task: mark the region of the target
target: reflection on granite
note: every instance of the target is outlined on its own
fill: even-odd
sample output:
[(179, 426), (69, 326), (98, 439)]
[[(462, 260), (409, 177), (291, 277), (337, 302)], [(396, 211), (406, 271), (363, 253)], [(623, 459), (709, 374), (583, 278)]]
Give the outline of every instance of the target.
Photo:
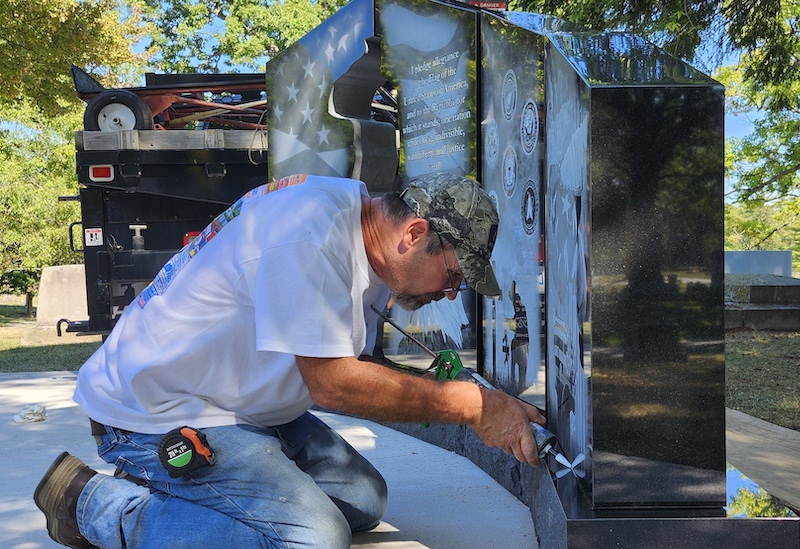
[[(697, 508), (688, 516), (725, 516), (725, 512), (718, 504), (718, 490), (720, 482), (725, 483), (725, 472), (705, 469), (679, 464), (599, 451), (595, 451), (595, 481), (603, 488), (594, 492), (595, 516), (602, 516), (604, 502), (609, 501), (615, 503), (626, 502), (628, 508), (634, 516), (646, 516), (649, 511), (656, 511), (653, 516), (687, 516), (684, 507), (685, 502), (695, 502)], [(675, 514), (665, 512), (663, 508), (675, 505)], [(615, 509), (614, 516), (618, 516), (626, 510)], [(708, 506), (707, 514), (701, 511), (705, 501)], [(661, 488), (665, 485), (672, 485), (667, 491)]]

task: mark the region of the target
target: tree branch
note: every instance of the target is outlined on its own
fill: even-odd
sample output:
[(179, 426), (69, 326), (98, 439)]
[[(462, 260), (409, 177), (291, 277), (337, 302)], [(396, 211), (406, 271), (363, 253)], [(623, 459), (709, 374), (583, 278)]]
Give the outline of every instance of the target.
[(790, 225), (797, 219), (798, 215), (795, 215), (788, 221), (782, 225), (775, 228), (759, 241), (752, 246), (751, 249), (758, 249), (764, 242), (770, 238), (775, 234), (784, 228)]
[(756, 186), (747, 188), (744, 193), (737, 193), (737, 194), (746, 194), (746, 199), (751, 197), (754, 194), (760, 191), (784, 177), (800, 170), (800, 163), (797, 163), (792, 166), (776, 174), (767, 180)]

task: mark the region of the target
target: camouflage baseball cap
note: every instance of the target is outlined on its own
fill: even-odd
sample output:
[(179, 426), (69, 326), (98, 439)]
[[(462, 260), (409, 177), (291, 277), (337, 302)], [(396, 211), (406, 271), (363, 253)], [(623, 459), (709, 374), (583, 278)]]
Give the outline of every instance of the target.
[(411, 182), (401, 195), (406, 204), (421, 218), (426, 219), (434, 230), (453, 245), (455, 254), (467, 283), (480, 294), (488, 296), (500, 295), (501, 291), (490, 263), (490, 259), (496, 237), (499, 217), (494, 203), (476, 181), (467, 177), (444, 173), (437, 173), (424, 176)]

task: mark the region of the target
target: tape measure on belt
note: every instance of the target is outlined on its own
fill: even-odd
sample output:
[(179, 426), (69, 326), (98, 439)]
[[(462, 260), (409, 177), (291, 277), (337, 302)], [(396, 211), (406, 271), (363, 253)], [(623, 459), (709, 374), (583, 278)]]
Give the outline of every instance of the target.
[(159, 444), (158, 453), (161, 463), (172, 478), (177, 478), (195, 470), (212, 465), (216, 462), (216, 456), (208, 444), (206, 436), (202, 431), (184, 425), (167, 433), (161, 440)]

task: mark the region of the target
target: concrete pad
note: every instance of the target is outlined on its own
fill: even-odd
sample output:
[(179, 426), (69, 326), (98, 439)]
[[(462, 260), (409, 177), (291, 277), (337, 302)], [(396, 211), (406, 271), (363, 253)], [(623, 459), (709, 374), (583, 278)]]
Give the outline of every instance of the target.
[[(71, 372), (34, 373), (0, 374), (0, 446), (4, 449), (0, 454), (0, 470), (4, 472), (0, 478), (0, 547), (7, 549), (49, 549), (64, 548), (51, 540), (46, 532), (44, 516), (32, 500), (33, 492), (41, 477), (55, 458), (65, 449), (99, 471), (112, 474), (114, 469), (97, 457), (95, 443), (89, 432), (87, 416), (71, 399), (77, 377)], [(45, 422), (16, 424), (13, 418), (25, 405), (36, 403), (46, 408), (48, 418)]]
[[(374, 531), (355, 535), (353, 547), (363, 549), (528, 548), (537, 548), (538, 544), (529, 509), (467, 459), (384, 426), (360, 419), (322, 412), (317, 413), (373, 463), (385, 477), (389, 486), (389, 504), (384, 520)], [(111, 475), (114, 469), (97, 457), (94, 441), (90, 435), (86, 414), (71, 400), (76, 378), (74, 371), (38, 373), (0, 374), (0, 441), (4, 450), (0, 455), (0, 549), (55, 549), (62, 547), (48, 538), (44, 517), (33, 502), (32, 494), (42, 475), (57, 455), (66, 450), (75, 455), (97, 470)], [(40, 404), (46, 408), (48, 420), (37, 423), (15, 423), (14, 417), (25, 405)]]
[(800, 509), (800, 432), (781, 427), (732, 409), (726, 408), (726, 442), (727, 460), (743, 474), (751, 479), (759, 486), (783, 502), (792, 509)]

